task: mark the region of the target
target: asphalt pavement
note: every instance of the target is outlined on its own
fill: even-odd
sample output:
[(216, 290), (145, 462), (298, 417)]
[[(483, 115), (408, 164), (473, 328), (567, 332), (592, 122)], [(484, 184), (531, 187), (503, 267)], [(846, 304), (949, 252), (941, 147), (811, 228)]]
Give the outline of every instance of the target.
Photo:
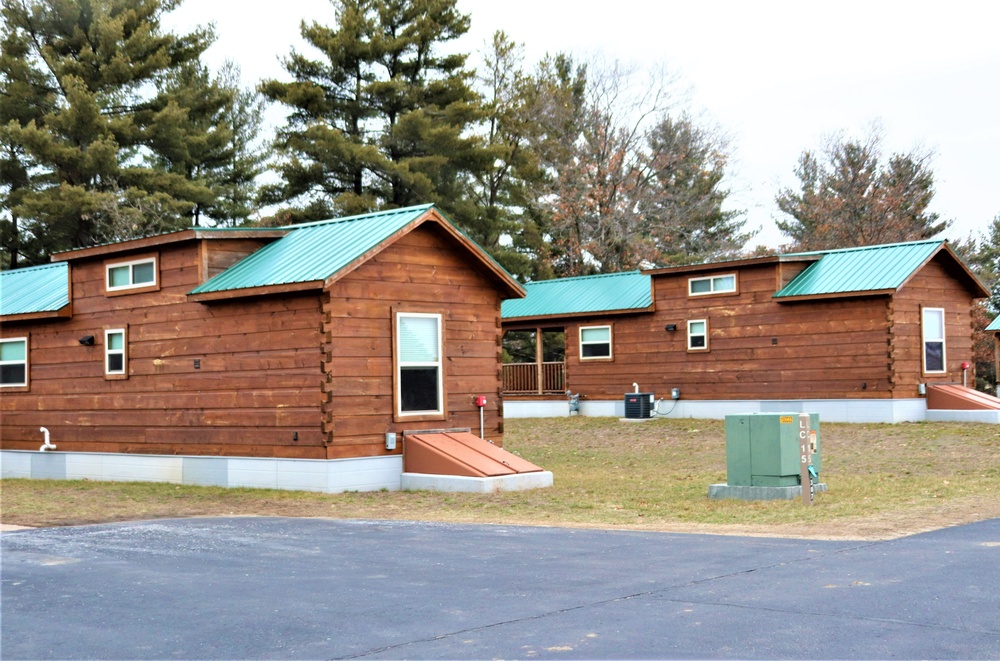
[(13, 531), (0, 533), (0, 659), (284, 659), (397, 658), (421, 659), (736, 658), (897, 658), (1000, 659), (1000, 519), (884, 542), (824, 541), (507, 526), (273, 518), (200, 518)]

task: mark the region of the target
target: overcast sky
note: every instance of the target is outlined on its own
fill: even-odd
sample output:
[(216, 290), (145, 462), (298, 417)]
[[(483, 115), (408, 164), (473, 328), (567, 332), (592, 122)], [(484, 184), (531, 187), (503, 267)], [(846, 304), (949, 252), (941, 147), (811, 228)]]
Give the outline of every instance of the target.
[[(944, 236), (953, 239), (983, 232), (1000, 207), (1000, 1), (858, 1), (824, 2), (624, 0), (589, 2), (578, 0), (458, 0), (459, 8), (472, 16), (472, 26), (461, 45), (465, 52), (476, 53), (496, 29), (525, 45), (526, 63), (532, 64), (547, 53), (570, 52), (583, 59), (593, 56), (645, 66), (662, 66), (678, 78), (677, 91), (687, 93), (687, 107), (715, 123), (730, 136), (733, 156), (728, 179), (733, 206), (747, 211), (748, 228), (762, 228), (755, 243), (773, 246), (788, 240), (775, 229), (773, 219), (779, 215), (773, 199), (780, 188), (798, 186), (793, 170), (803, 149), (820, 149), (825, 136), (840, 132), (861, 138), (875, 121), (883, 127), (886, 152), (932, 151), (936, 194), (931, 209), (954, 223)], [(215, 69), (227, 58), (240, 64), (246, 83), (285, 76), (279, 61), (293, 46), (305, 51), (298, 29), (302, 20), (334, 25), (334, 12), (329, 0), (290, 0), (238, 3), (227, 0), (188, 0), (166, 22), (176, 32), (214, 21), (219, 41), (206, 53), (207, 64)]]

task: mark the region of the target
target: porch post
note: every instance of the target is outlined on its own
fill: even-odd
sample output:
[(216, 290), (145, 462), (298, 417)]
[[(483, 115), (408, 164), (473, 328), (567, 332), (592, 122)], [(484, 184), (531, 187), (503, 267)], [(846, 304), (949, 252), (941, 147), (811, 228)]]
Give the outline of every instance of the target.
[(543, 358), (544, 354), (543, 349), (543, 343), (542, 328), (536, 328), (536, 362), (537, 394), (543, 394), (544, 379), (543, 368)]

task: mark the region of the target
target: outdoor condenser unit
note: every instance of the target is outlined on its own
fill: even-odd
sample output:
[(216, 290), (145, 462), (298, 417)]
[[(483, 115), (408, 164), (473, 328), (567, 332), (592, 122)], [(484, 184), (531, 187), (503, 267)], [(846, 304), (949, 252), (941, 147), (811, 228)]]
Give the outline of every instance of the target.
[(625, 419), (639, 419), (652, 417), (654, 398), (653, 393), (627, 393), (624, 395)]

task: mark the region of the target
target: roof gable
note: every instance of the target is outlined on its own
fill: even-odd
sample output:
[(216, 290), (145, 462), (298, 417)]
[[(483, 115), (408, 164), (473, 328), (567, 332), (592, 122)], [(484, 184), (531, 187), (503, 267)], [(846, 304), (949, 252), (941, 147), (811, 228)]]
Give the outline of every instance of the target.
[(936, 240), (860, 247), (836, 250), (794, 254), (783, 256), (792, 259), (809, 258), (815, 256), (820, 259), (812, 264), (774, 295), (775, 299), (789, 300), (826, 296), (870, 295), (893, 293), (905, 284), (911, 277), (940, 252), (944, 251), (964, 270), (978, 296), (982, 296), (982, 285), (943, 241)]
[(66, 263), (55, 263), (0, 272), (0, 316), (5, 317), (21, 316), (23, 318), (57, 316), (70, 305), (69, 280), (69, 269)]
[(578, 315), (592, 313), (632, 312), (647, 310), (652, 306), (651, 277), (638, 271), (628, 272), (576, 277), (532, 282), (525, 285), (527, 298), (503, 301), (501, 309), (503, 319), (552, 316)]
[(330, 284), (368, 259), (397, 238), (426, 222), (435, 222), (467, 249), (470, 254), (494, 274), (511, 296), (523, 296), (523, 291), (518, 283), (482, 249), (458, 230), (430, 204), (290, 226), (287, 235), (257, 251), (191, 291), (190, 295), (197, 301), (289, 290), (321, 288)]
[(985, 331), (993, 331), (1000, 332), (1000, 316), (998, 316), (986, 327)]

